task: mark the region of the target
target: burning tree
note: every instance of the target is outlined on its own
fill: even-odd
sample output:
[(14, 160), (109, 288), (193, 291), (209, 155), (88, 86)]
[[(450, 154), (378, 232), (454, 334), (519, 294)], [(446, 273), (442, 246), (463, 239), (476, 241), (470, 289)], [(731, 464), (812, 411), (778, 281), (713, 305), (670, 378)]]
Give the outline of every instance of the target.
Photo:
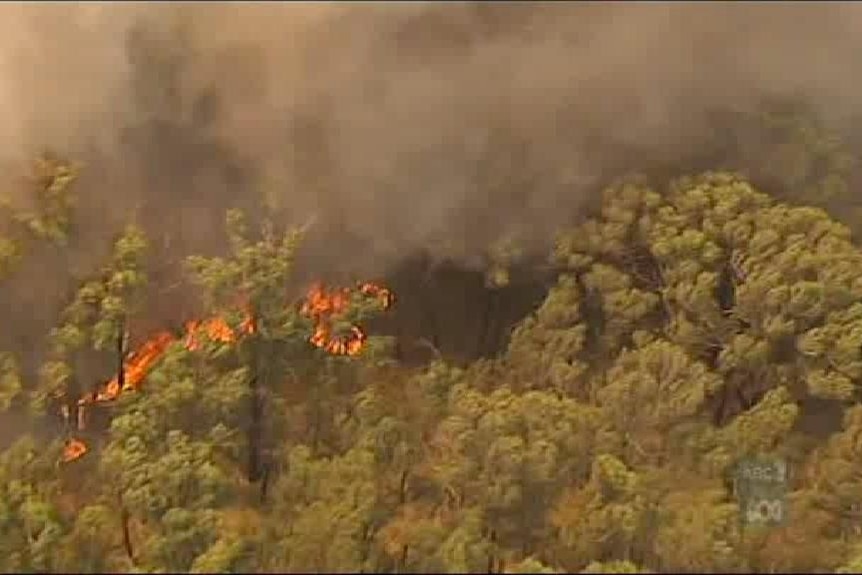
[[(252, 482), (260, 480), (265, 473), (264, 453), (266, 444), (265, 429), (275, 423), (266, 416), (268, 403), (271, 411), (278, 399), (277, 387), (283, 383), (288, 372), (298, 374), (301, 370), (308, 342), (334, 356), (356, 356), (368, 337), (359, 325), (367, 316), (390, 306), (394, 298), (388, 289), (369, 283), (360, 284), (357, 288), (328, 289), (320, 283), (312, 286), (300, 308), (288, 305), (284, 288), (289, 284), (295, 252), (303, 231), (295, 229), (278, 236), (271, 226), (265, 225), (258, 241), (250, 240), (242, 214), (232, 210), (226, 218), (231, 250), (229, 258), (192, 257), (188, 262), (193, 282), (202, 287), (207, 306), (216, 318), (224, 318), (224, 329), (218, 333), (244, 334), (234, 347), (236, 362), (246, 370), (249, 400), (246, 440), (248, 452), (247, 477)], [(221, 337), (222, 341), (234, 343), (234, 337)], [(192, 331), (199, 328), (199, 324), (192, 324)], [(265, 480), (260, 487), (265, 494)]]
[[(135, 312), (142, 290), (146, 283), (143, 260), (147, 245), (146, 238), (137, 227), (130, 224), (115, 244), (111, 260), (97, 277), (86, 282), (79, 288), (72, 301), (63, 311), (61, 325), (52, 332), (53, 358), (43, 366), (41, 384), (35, 395), (36, 406), (42, 408), (47, 407), (48, 403), (60, 402), (62, 412), (70, 426), (81, 428), (84, 424), (83, 407), (91, 402), (113, 399), (126, 384), (127, 320)], [(80, 383), (85, 375), (80, 370), (94, 352), (112, 352), (116, 368), (114, 384), (103, 391), (87, 389)]]
[(278, 374), (291, 350), (306, 340), (301, 317), (286, 304), (284, 290), (290, 278), (295, 252), (302, 234), (302, 230), (290, 230), (278, 236), (270, 225), (265, 227), (258, 241), (251, 240), (242, 214), (231, 210), (227, 216), (227, 228), (230, 245), (230, 255), (226, 258), (191, 257), (187, 262), (192, 281), (203, 289), (205, 304), (214, 315), (223, 318), (232, 332), (239, 332), (245, 325), (249, 335), (234, 346), (235, 361), (245, 369), (248, 388), (248, 421), (246, 429), (247, 454), (247, 479), (252, 482), (260, 480), (263, 473), (263, 456), (265, 400), (279, 380)]

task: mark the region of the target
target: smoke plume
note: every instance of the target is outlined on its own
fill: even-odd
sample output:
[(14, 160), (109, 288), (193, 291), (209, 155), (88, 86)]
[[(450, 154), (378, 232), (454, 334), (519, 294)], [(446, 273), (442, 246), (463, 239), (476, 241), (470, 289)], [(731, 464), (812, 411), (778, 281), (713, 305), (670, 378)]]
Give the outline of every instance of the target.
[(650, 162), (675, 162), (708, 143), (713, 136), (707, 113), (717, 107), (745, 109), (772, 93), (800, 92), (837, 123), (858, 111), (860, 91), (854, 67), (862, 45), (862, 6), (847, 4), (581, 4), (189, 4), (4, 4), (0, 9), (0, 156), (20, 160), (47, 146), (84, 161), (88, 167), (80, 186), (94, 210), (93, 242), (133, 214), (158, 234), (160, 246), (209, 251), (218, 244), (224, 208), (236, 206), (253, 212), (263, 199), (288, 223), (316, 222), (304, 256), (315, 272), (385, 271), (387, 267), (420, 250), (468, 264), (479, 262), (490, 243), (509, 235), (539, 247), (556, 227), (569, 221), (590, 194), (622, 169), (636, 169)]

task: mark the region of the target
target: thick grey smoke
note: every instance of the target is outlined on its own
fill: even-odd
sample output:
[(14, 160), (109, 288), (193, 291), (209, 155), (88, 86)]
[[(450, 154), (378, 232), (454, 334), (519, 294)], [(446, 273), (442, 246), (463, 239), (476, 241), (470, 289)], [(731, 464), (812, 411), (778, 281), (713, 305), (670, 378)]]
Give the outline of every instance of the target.
[(746, 108), (771, 93), (797, 92), (810, 97), (834, 122), (858, 111), (860, 92), (856, 60), (862, 46), (862, 6), (851, 4), (634, 4), (612, 3), (521, 4), (295, 4), (161, 4), (1, 5), (0, 16), (0, 154), (22, 158), (45, 146), (85, 157), (92, 170), (85, 183), (103, 210), (100, 223), (124, 219), (130, 211), (156, 227), (177, 228), (164, 239), (197, 250), (212, 244), (225, 206), (252, 206), (259, 193), (281, 209), (284, 219), (300, 223), (315, 215), (318, 224), (306, 250), (310, 261), (325, 269), (377, 271), (420, 249), (468, 263), (476, 261), (492, 241), (511, 233), (538, 243), (569, 219), (590, 193), (619, 171), (655, 161), (674, 162), (711, 140), (707, 112), (716, 107)]

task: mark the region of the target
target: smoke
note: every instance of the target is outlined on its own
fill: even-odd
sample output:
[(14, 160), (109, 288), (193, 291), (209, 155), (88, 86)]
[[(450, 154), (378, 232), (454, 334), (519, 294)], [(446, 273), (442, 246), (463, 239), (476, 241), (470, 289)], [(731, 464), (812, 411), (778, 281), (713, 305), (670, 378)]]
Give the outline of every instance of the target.
[(642, 4), (586, 3), (554, 4), (101, 4), (0, 5), (0, 156), (23, 159), (46, 145), (85, 160), (89, 169), (81, 187), (98, 214), (98, 230), (114, 228), (131, 214), (145, 222), (164, 247), (209, 251), (218, 245), (224, 208), (238, 206), (254, 212), (263, 197), (289, 223), (318, 222), (303, 255), (315, 272), (379, 272), (420, 250), (468, 264), (478, 264), (491, 242), (513, 235), (529, 246), (541, 246), (556, 228), (570, 221), (590, 195), (617, 172), (659, 162), (680, 162), (714, 139), (708, 113), (714, 108), (749, 109), (767, 94), (792, 92), (805, 95), (835, 123), (857, 112), (860, 93), (854, 59), (862, 47), (862, 7), (851, 4)]

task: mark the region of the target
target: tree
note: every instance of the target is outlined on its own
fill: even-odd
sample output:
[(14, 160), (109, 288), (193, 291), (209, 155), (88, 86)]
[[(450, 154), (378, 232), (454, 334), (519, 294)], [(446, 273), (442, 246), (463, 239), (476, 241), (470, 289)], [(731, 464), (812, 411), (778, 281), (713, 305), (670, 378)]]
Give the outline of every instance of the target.
[[(75, 199), (72, 188), (79, 174), (79, 166), (52, 154), (43, 154), (33, 162), (26, 192), (28, 192), (25, 202), (29, 209), (16, 206), (10, 198), (0, 196), (0, 234), (0, 264), (0, 280), (8, 279), (26, 253), (31, 251), (35, 242), (43, 241), (54, 245), (63, 246), (67, 243), (72, 224), (72, 218)], [(0, 352), (0, 412), (6, 411), (21, 400), (25, 385), (21, 377), (19, 357), (9, 352)]]
[(23, 385), (21, 379), (18, 363), (12, 355), (8, 353), (0, 353), (0, 414), (6, 411), (22, 397)]
[(374, 570), (373, 536), (376, 520), (378, 495), (374, 454), (367, 449), (355, 448), (337, 458), (315, 458), (306, 446), (293, 448), (288, 455), (288, 471), (274, 488), (278, 496), (274, 504), (276, 509), (275, 516), (283, 518), (278, 537), (278, 555), (269, 569), (292, 571), (317, 571), (338, 572)]
[[(121, 395), (116, 401), (109, 434), (95, 468), (97, 480), (93, 487), (92, 522), (83, 527), (82, 536), (90, 537), (93, 530), (109, 521), (113, 538), (101, 537), (109, 549), (122, 549), (123, 561), (141, 568), (165, 570), (222, 569), (242, 560), (246, 543), (242, 537), (226, 527), (232, 506), (243, 498), (238, 463), (242, 445), (240, 412), (245, 403), (247, 391), (244, 369), (223, 370), (214, 354), (218, 343), (211, 342), (202, 348), (190, 350), (185, 340), (177, 339), (148, 374), (138, 393)], [(108, 509), (111, 519), (104, 516)]]
[(19, 440), (0, 455), (0, 551), (0, 571), (41, 572), (61, 570), (61, 565), (56, 552), (67, 529), (67, 525), (55, 501), (58, 489), (52, 456), (56, 456), (56, 448), (43, 452), (32, 438), (26, 437)]
[(79, 370), (88, 365), (88, 352), (113, 352), (116, 377), (115, 382), (116, 389), (106, 391), (112, 398), (126, 386), (124, 364), (127, 352), (127, 323), (130, 316), (136, 312), (146, 280), (144, 261), (147, 243), (141, 231), (134, 225), (129, 225), (115, 243), (111, 261), (104, 266), (96, 278), (87, 281), (79, 288), (72, 301), (62, 312), (61, 325), (52, 332), (53, 358), (43, 366), (42, 384), (35, 392), (36, 407), (44, 408), (52, 401), (63, 401), (66, 417), (74, 424), (78, 419), (79, 401), (85, 394), (96, 395), (99, 390), (87, 389), (80, 380), (97, 374)]
[[(107, 481), (108, 487), (103, 494), (105, 504), (118, 501), (122, 515), (124, 546), (129, 559), (159, 570), (188, 571), (196, 559), (219, 540), (219, 515), (217, 510), (229, 500), (231, 494), (229, 477), (213, 462), (212, 446), (207, 442), (191, 440), (180, 430), (170, 430), (166, 438), (155, 435), (140, 412), (133, 411), (114, 420), (112, 427), (112, 439), (101, 458), (101, 474)], [(135, 544), (130, 518), (137, 518), (140, 526), (136, 532), (141, 541)]]
[[(601, 216), (560, 240), (555, 259), (566, 271), (557, 289), (571, 292), (571, 301), (580, 301), (580, 317), (568, 332), (585, 340), (574, 348), (593, 357), (615, 355), (622, 345), (631, 345), (632, 338), (660, 334), (721, 375), (724, 382), (715, 398), (714, 415), (722, 423), (760, 399), (771, 387), (787, 386), (796, 400), (810, 396), (848, 400), (856, 392), (851, 382), (858, 356), (853, 353), (854, 330), (840, 327), (853, 321), (860, 285), (851, 271), (861, 256), (850, 241), (849, 231), (819, 210), (776, 204), (735, 175), (709, 174), (676, 182), (663, 200), (639, 183), (628, 183), (607, 190)], [(830, 330), (840, 330), (847, 341), (831, 352), (820, 345)], [(537, 335), (550, 324), (548, 320), (531, 331)], [(546, 367), (537, 374), (555, 373)], [(622, 279), (596, 281), (598, 277)]]
[[(490, 569), (498, 569), (501, 562), (509, 558), (499, 554), (499, 549), (517, 549), (526, 557), (548, 534), (544, 513), (568, 484), (586, 480), (589, 472), (589, 464), (598, 428), (598, 411), (571, 400), (536, 391), (518, 394), (503, 387), (489, 394), (480, 393), (462, 384), (452, 388), (449, 397), (449, 414), (437, 427), (428, 446), (423, 475), (432, 481), (446, 505), (463, 521), (477, 521), (489, 553), (487, 559)], [(473, 523), (462, 523), (464, 529)]]
[(14, 205), (10, 198), (0, 197), (0, 231), (6, 233), (6, 237), (0, 236), (0, 279), (6, 277), (34, 241), (45, 241), (61, 246), (66, 244), (72, 225), (72, 217), (75, 204), (75, 196), (72, 191), (73, 185), (79, 176), (80, 166), (53, 154), (46, 153), (37, 158), (33, 163), (29, 181), (27, 202), (29, 209), (20, 208)]
[(239, 212), (231, 211), (226, 215), (231, 251), (230, 258), (208, 258), (193, 256), (187, 261), (193, 282), (203, 288), (208, 310), (226, 319), (234, 333), (243, 333), (244, 337), (236, 344), (237, 362), (245, 368), (248, 388), (248, 414), (246, 436), (248, 481), (257, 482), (264, 475), (265, 425), (266, 403), (278, 397), (277, 386), (281, 384), (287, 358), (295, 356), (297, 347), (306, 345), (311, 331), (296, 310), (287, 305), (285, 292), (289, 282), (295, 252), (302, 232), (294, 229), (277, 237), (272, 227), (265, 227), (261, 238), (253, 243), (247, 236), (245, 221)]
[(667, 341), (655, 340), (633, 349), (623, 351), (603, 378), (603, 383), (595, 393), (596, 400), (608, 417), (615, 432), (623, 435), (625, 461), (662, 465), (668, 463), (670, 442), (678, 438), (681, 426), (695, 419), (703, 407), (708, 397), (720, 389), (722, 382), (720, 377), (703, 364), (691, 358), (681, 347)]
[(642, 487), (642, 481), (635, 472), (628, 470), (623, 462), (610, 455), (600, 455), (594, 460), (589, 481), (582, 486), (571, 490), (559, 501), (550, 521), (560, 530), (560, 560), (567, 570), (583, 568), (593, 559), (606, 560), (629, 560), (632, 548), (644, 529), (648, 501)]
[[(653, 564), (659, 571), (683, 572), (718, 571), (733, 572), (747, 570), (746, 559), (743, 550), (738, 505), (729, 499), (723, 485), (717, 482), (712, 485), (705, 485), (699, 488), (668, 490), (657, 511), (656, 520), (659, 526), (655, 535)], [(676, 484), (687, 485), (683, 481)]]
[[(777, 203), (731, 173), (677, 179), (663, 195), (652, 191), (643, 179), (627, 180), (606, 190), (597, 216), (560, 237), (553, 258), (562, 275), (540, 308), (515, 330), (499, 376), (520, 389), (549, 389), (600, 409), (606, 425), (599, 435), (605, 449), (649, 485), (640, 504), (643, 521), (657, 521), (661, 527), (631, 535), (631, 554), (609, 557), (675, 569), (738, 568), (742, 544), (733, 528), (735, 512), (722, 481), (742, 456), (777, 452), (798, 461), (803, 441), (795, 427), (802, 418), (814, 416), (821, 403), (856, 400), (860, 346), (855, 325), (860, 284), (850, 269), (858, 268), (860, 255), (850, 240), (850, 232), (820, 210)], [(566, 529), (587, 529), (593, 487), (575, 484), (557, 512), (567, 570), (582, 568), (587, 560), (602, 559), (601, 551), (586, 543), (600, 536), (565, 536)], [(679, 539), (676, 523), (690, 521), (676, 511), (682, 501), (685, 509), (697, 505), (727, 529), (686, 545), (661, 543)], [(714, 553), (700, 566), (690, 563), (717, 544), (726, 549), (724, 559)], [(597, 520), (596, 529), (611, 538), (612, 524)]]

